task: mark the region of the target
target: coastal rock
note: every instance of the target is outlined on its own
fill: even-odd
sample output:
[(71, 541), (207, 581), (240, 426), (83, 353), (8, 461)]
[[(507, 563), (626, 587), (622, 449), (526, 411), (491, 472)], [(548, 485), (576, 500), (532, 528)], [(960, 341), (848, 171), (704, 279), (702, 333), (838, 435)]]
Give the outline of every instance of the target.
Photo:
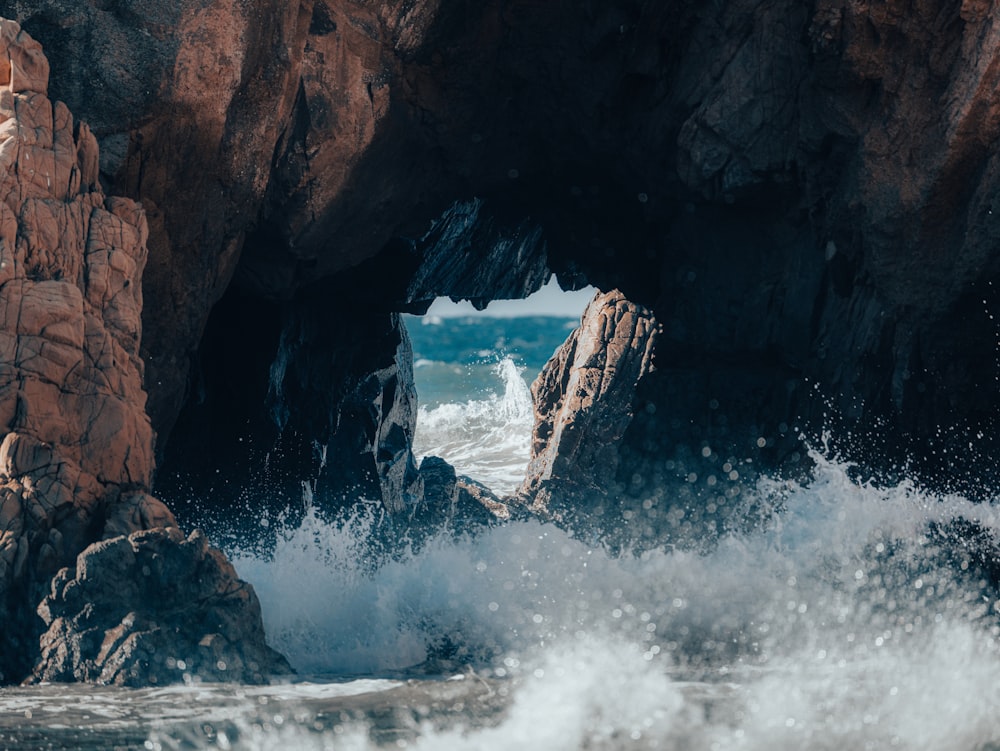
[[(997, 304), (998, 164), (997, 2), (797, 2), (639, 3), (628, 0), (561, 1), (531, 7), (505, 0), (475, 6), (396, 0), (375, 5), (351, 0), (183, 2), (121, 8), (62, 0), (12, 0), (7, 7), (54, 52), (58, 94), (93, 123), (102, 146), (101, 177), (118, 192), (143, 200), (151, 220), (144, 314), (149, 409), (162, 449), (181, 406), (198, 399), (189, 367), (214, 303), (233, 285), (259, 304), (297, 303), (311, 286), (349, 277), (368, 262), (385, 272), (366, 289), (374, 317), (425, 306), (430, 295), (472, 296), (481, 306), (494, 296), (532, 289), (541, 267), (538, 243), (510, 243), (505, 254), (457, 243), (441, 256), (433, 235), (479, 204), (509, 227), (542, 232), (546, 267), (570, 287), (588, 282), (650, 307), (665, 326), (661, 362), (673, 371), (663, 394), (648, 394), (656, 416), (647, 437), (698, 453), (704, 440), (741, 460), (752, 458), (743, 437), (756, 433), (778, 457), (795, 454), (796, 427), (814, 434), (836, 413), (846, 435), (870, 434), (885, 443), (871, 458), (884, 466), (911, 456), (932, 474), (984, 472), (984, 462), (964, 458), (970, 435), (986, 455), (997, 445), (988, 415), (999, 409), (991, 316)], [(261, 336), (252, 359), (265, 378), (275, 339)], [(258, 401), (225, 418), (235, 426), (260, 419)], [(355, 383), (373, 372), (359, 360)], [(682, 400), (670, 384), (694, 388)]]
[(41, 658), (32, 675), (32, 681), (81, 681), (130, 686), (176, 683), (193, 676), (203, 679), (260, 683), (275, 674), (292, 672), (284, 659), (265, 644), (258, 600), (252, 588), (238, 579), (230, 563), (197, 531), (185, 538), (176, 527), (160, 528), (107, 539), (90, 546), (78, 555), (75, 568), (63, 568), (53, 580), (50, 593), (37, 609), (48, 629), (41, 638)]
[[(0, 19), (0, 59), (12, 67), (0, 73), (0, 155), (0, 680), (23, 680), (38, 657), (41, 625), (34, 612), (56, 571), (70, 565), (95, 539), (155, 528), (168, 540), (179, 533), (172, 513), (149, 493), (153, 470), (153, 432), (147, 412), (140, 347), (143, 298), (141, 280), (147, 253), (148, 226), (142, 208), (129, 199), (105, 197), (96, 179), (97, 143), (87, 126), (75, 122), (65, 105), (46, 98), (48, 67), (38, 45), (13, 22)], [(40, 668), (42, 675), (97, 679), (92, 670), (72, 664), (65, 621), (45, 637), (45, 650), (60, 653), (60, 669)], [(217, 551), (200, 552), (214, 561), (218, 591), (246, 588)], [(228, 604), (230, 612), (242, 611), (250, 629), (261, 621), (249, 594), (242, 594), (245, 605)], [(105, 582), (105, 601), (118, 596), (118, 579), (97, 572), (99, 558), (93, 558), (90, 573)], [(194, 583), (178, 579), (169, 585), (181, 591)], [(117, 632), (125, 640), (131, 632), (116, 623)], [(171, 569), (171, 575), (192, 575), (193, 570)], [(163, 631), (159, 644), (167, 647), (169, 631)]]
[(627, 300), (619, 290), (597, 294), (584, 312), (581, 323), (549, 361), (531, 387), (535, 413), (530, 459), (525, 479), (517, 493), (518, 500), (536, 513), (558, 517), (571, 517), (576, 507), (588, 513), (614, 490), (618, 461), (618, 445), (632, 419), (637, 384), (653, 369), (653, 357), (659, 326), (652, 312)]
[(36, 650), (27, 645), (38, 636), (32, 614), (46, 580), (95, 538), (121, 487), (148, 487), (152, 478), (153, 433), (146, 413), (139, 345), (142, 298), (140, 279), (146, 256), (147, 225), (142, 210), (129, 200), (106, 198), (95, 185), (90, 157), (97, 149), (87, 126), (76, 125), (67, 108), (46, 98), (48, 67), (38, 45), (13, 22), (0, 20), (0, 60), (12, 62), (5, 86), (0, 87), (0, 432), (0, 492), (4, 517), (0, 536), (0, 590), (3, 643), (0, 671), (7, 680), (23, 677)]
[(404, 537), (410, 545), (419, 546), (428, 539), (446, 532), (453, 535), (474, 535), (484, 529), (509, 520), (511, 515), (508, 505), (485, 486), (465, 476), (458, 476), (454, 467), (440, 457), (426, 456), (421, 461), (419, 471), (423, 495), (407, 509)]
[(510, 505), (506, 499), (502, 499), (481, 483), (462, 475), (456, 482), (456, 516), (465, 526), (486, 526), (510, 520), (512, 516)]
[[(0, 96), (0, 135), (3, 336), (0, 340), (0, 418), (10, 426), (0, 559), (12, 582), (72, 560), (66, 539), (92, 541), (102, 535), (77, 508), (101, 505), (107, 484), (149, 484), (151, 435), (132, 371), (140, 257), (110, 251), (81, 263), (69, 235), (107, 245), (142, 231), (130, 205), (104, 200), (98, 183), (143, 202), (147, 223), (143, 355), (152, 426), (189, 462), (204, 435), (251, 441), (267, 456), (278, 431), (292, 457), (283, 468), (288, 493), (317, 477), (376, 493), (399, 511), (414, 479), (397, 313), (425, 308), (430, 295), (473, 296), (476, 302), (531, 290), (545, 267), (569, 285), (617, 289), (664, 325), (656, 344), (656, 370), (638, 382), (631, 421), (605, 465), (645, 503), (662, 477), (682, 472), (707, 507), (732, 498), (746, 467), (769, 470), (799, 456), (798, 437), (833, 425), (848, 454), (884, 471), (900, 466), (981, 494), (1000, 479), (993, 456), (1000, 448), (995, 316), (1000, 307), (1000, 84), (1000, 15), (997, 0), (942, 4), (933, 0), (696, 3), (607, 0), (480, 3), (235, 0), (132, 4), (13, 0), (4, 6), (50, 50), (58, 95), (95, 128), (67, 127), (68, 112), (46, 100), (36, 49), (27, 45)], [(32, 614), (23, 608), (4, 628), (3, 660), (12, 660)], [(93, 371), (107, 399), (75, 403), (71, 383)], [(496, 237), (489, 225), (525, 231), (500, 249), (470, 246), (468, 237)], [(32, 500), (44, 486), (74, 499), (62, 512)], [(296, 320), (307, 322), (316, 357), (294, 350)], [(212, 419), (172, 428), (183, 405)], [(78, 439), (86, 433), (115, 438), (107, 454)], [(208, 355), (219, 341), (235, 342), (236, 359)], [(690, 468), (687, 456), (708, 460), (711, 471)], [(341, 485), (332, 503), (357, 499)], [(194, 493), (209, 497), (206, 471)]]
[(43, 94), (47, 94), (49, 74), (49, 64), (40, 44), (23, 31), (17, 24), (3, 26), (0, 30), (0, 47), (6, 51), (0, 63), (0, 85), (13, 93), (37, 92)]

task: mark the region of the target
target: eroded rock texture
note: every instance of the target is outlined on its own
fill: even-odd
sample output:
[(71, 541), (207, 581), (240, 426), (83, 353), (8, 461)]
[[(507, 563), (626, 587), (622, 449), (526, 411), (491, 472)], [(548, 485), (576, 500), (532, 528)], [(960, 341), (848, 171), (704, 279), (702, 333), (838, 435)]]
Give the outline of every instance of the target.
[(277, 671), (291, 672), (282, 658), (265, 646), (259, 603), (252, 588), (238, 578), (231, 564), (197, 530), (185, 539), (175, 526), (135, 532), (90, 545), (77, 559), (75, 567), (62, 569), (52, 582), (50, 592), (38, 609), (48, 628), (41, 641), (41, 659), (32, 676), (34, 681), (83, 681), (135, 686), (180, 682), (186, 675), (212, 680), (264, 681)]
[(659, 325), (650, 311), (629, 301), (618, 290), (598, 294), (588, 306), (578, 327), (547, 364), (532, 386), (535, 414), (530, 460), (525, 480), (516, 496), (538, 514), (569, 517), (579, 508), (595, 514), (594, 508), (616, 495), (619, 444), (633, 418), (637, 384), (654, 368), (653, 358)]
[(85, 125), (75, 125), (67, 108), (46, 98), (48, 67), (39, 45), (11, 22), (0, 22), (0, 69), (12, 63), (0, 78), (0, 156), (0, 410), (0, 498), (3, 502), (0, 548), (0, 594), (7, 606), (3, 612), (3, 672), (6, 679), (22, 677), (33, 653), (31, 639), (37, 639), (34, 610), (38, 588), (100, 534), (106, 515), (123, 487), (149, 487), (152, 468), (152, 431), (145, 411), (141, 361), (138, 356), (142, 290), (139, 282), (146, 257), (146, 224), (141, 209), (128, 199), (106, 199), (97, 184), (97, 144)]
[[(385, 375), (401, 346), (396, 312), (421, 309), (431, 295), (452, 294), (486, 300), (529, 292), (548, 269), (568, 284), (619, 290), (661, 322), (654, 372), (641, 379), (633, 418), (621, 439), (616, 482), (649, 501), (664, 477), (693, 477), (694, 499), (712, 508), (738, 490), (742, 469), (795, 462), (798, 435), (834, 421), (835, 437), (864, 436), (853, 451), (882, 470), (908, 455), (917, 474), (994, 488), (995, 464), (980, 458), (1000, 451), (995, 317), (1000, 306), (1000, 160), (1000, 9), (996, 0), (646, 2), (638, 0), (427, 0), (372, 3), (348, 0), (184, 0), (170, 4), (12, 0), (6, 7), (49, 47), (58, 70), (59, 96), (93, 123), (104, 157), (84, 161), (114, 190), (143, 201), (149, 220), (144, 345), (150, 416), (168, 455), (213, 430), (265, 452), (292, 440), (284, 462), (288, 478), (316, 464), (316, 446), (337, 444), (341, 466), (368, 469), (381, 449), (394, 461), (374, 460), (378, 493), (404, 491), (413, 469), (393, 424), (407, 431)], [(299, 356), (281, 402), (285, 428), (273, 418), (272, 373), (280, 371), (285, 321), (308, 321), (319, 350), (348, 356)], [(206, 409), (214, 424), (185, 419), (171, 429), (184, 404)], [(213, 357), (208, 341), (239, 341), (237, 358)], [(241, 333), (249, 319), (261, 323), (252, 337)], [(382, 497), (388, 508), (402, 507), (403, 498)], [(373, 415), (391, 415), (384, 432)]]
[[(146, 262), (148, 229), (143, 209), (129, 199), (105, 197), (98, 183), (98, 145), (86, 125), (75, 122), (67, 107), (46, 97), (48, 65), (39, 45), (14, 23), (0, 19), (0, 435), (0, 673), (5, 681), (23, 679), (38, 655), (41, 624), (34, 612), (52, 577), (64, 567), (79, 565), (78, 557), (95, 540), (152, 528), (177, 530), (172, 512), (148, 493), (153, 471), (153, 433), (146, 410), (140, 345), (143, 268)], [(117, 598), (122, 579), (105, 576), (103, 598)], [(241, 586), (230, 567), (215, 577), (231, 589)], [(192, 646), (180, 638), (171, 645), (181, 657)], [(207, 613), (214, 612), (212, 603), (202, 603), (193, 608)], [(115, 624), (124, 639), (130, 633), (129, 625)], [(248, 606), (244, 614), (251, 622), (260, 615)], [(133, 669), (124, 657), (119, 662), (123, 670)], [(87, 610), (86, 602), (76, 602), (78, 610)], [(170, 586), (184, 587), (180, 578)]]

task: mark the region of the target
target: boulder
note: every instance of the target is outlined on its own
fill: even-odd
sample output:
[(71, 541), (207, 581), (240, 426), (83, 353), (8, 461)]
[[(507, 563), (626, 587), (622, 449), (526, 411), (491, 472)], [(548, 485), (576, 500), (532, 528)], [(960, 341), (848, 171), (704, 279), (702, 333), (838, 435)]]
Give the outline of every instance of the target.
[(197, 531), (185, 538), (176, 527), (162, 527), (107, 539), (89, 546), (78, 556), (75, 567), (62, 569), (52, 581), (50, 592), (37, 609), (47, 628), (41, 639), (41, 657), (32, 674), (32, 681), (81, 681), (130, 686), (177, 683), (191, 678), (259, 683), (276, 674), (292, 672), (286, 661), (265, 644), (259, 603), (252, 588), (237, 577), (230, 563)]

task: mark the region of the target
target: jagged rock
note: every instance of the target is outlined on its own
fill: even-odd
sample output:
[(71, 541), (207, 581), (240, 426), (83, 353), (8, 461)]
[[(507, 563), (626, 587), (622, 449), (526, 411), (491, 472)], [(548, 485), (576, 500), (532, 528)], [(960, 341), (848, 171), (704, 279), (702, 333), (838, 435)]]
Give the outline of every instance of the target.
[(13, 93), (36, 92), (43, 94), (47, 93), (49, 74), (49, 63), (42, 50), (42, 46), (21, 29), (19, 25), (13, 24), (0, 27), (0, 48), (7, 51), (0, 61), (0, 85)]
[(426, 456), (420, 461), (419, 472), (422, 479), (424, 492), (423, 494), (424, 502), (438, 506), (450, 507), (455, 503), (457, 490), (457, 476), (454, 467), (442, 458), (434, 456)]
[(252, 588), (238, 579), (231, 565), (197, 530), (185, 539), (176, 526), (136, 532), (95, 543), (79, 554), (75, 568), (63, 568), (52, 581), (50, 593), (37, 609), (48, 629), (41, 639), (41, 658), (33, 673), (32, 681), (81, 681), (133, 686), (180, 682), (188, 675), (206, 679), (258, 683), (275, 674), (292, 672), (284, 659), (265, 644), (259, 604)]
[[(128, 199), (105, 197), (96, 179), (97, 144), (87, 126), (75, 123), (66, 106), (46, 98), (48, 66), (39, 46), (13, 22), (0, 19), (0, 82), (0, 137), (0, 681), (24, 679), (38, 655), (41, 624), (33, 614), (52, 577), (98, 539), (157, 527), (165, 540), (179, 533), (172, 513), (149, 493), (153, 469), (153, 433), (147, 413), (140, 354), (143, 267), (146, 261), (148, 228), (143, 208)], [(59, 635), (71, 638), (64, 620), (44, 637), (48, 663), (58, 651), (60, 668), (41, 668), (43, 675), (96, 679), (98, 674), (76, 663)], [(241, 592), (246, 588), (218, 552), (199, 549), (201, 558), (213, 560), (216, 589)], [(260, 628), (260, 618), (250, 592), (234, 597), (226, 607), (247, 620), (246, 629)], [(114, 577), (97, 572), (99, 558), (91, 557), (90, 573), (106, 582), (105, 598), (86, 607), (100, 623), (102, 605), (119, 594)], [(164, 648), (182, 648), (161, 628), (157, 641)], [(112, 624), (123, 641), (137, 635), (118, 622)], [(132, 661), (128, 681), (142, 681), (139, 663)], [(196, 583), (179, 579), (169, 585), (180, 592)], [(159, 627), (148, 619), (134, 629), (153, 630)], [(112, 670), (107, 680), (126, 680)], [(170, 570), (179, 576), (192, 571)]]
[(525, 480), (515, 495), (537, 513), (559, 517), (579, 506), (587, 510), (595, 506), (613, 490), (618, 463), (618, 445), (632, 418), (637, 385), (652, 368), (658, 323), (650, 311), (628, 301), (619, 290), (596, 294), (585, 311), (579, 326), (548, 362), (532, 386), (535, 415), (530, 458)]
[(412, 525), (424, 528), (431, 532), (444, 528), (460, 533), (470, 532), (511, 518), (510, 510), (506, 504), (484, 485), (466, 476), (458, 476), (453, 466), (440, 457), (428, 456), (421, 461), (419, 472), (423, 483), (423, 496), (411, 518)]
[[(544, 238), (540, 227), (524, 218), (515, 226), (505, 226), (484, 209), (482, 201), (459, 202), (447, 210), (418, 244), (420, 262), (407, 287), (405, 302), (430, 304), (436, 297), (448, 295), (457, 300), (469, 300), (480, 309), (493, 299), (514, 299), (526, 297), (540, 289), (549, 276)], [(518, 273), (512, 275), (510, 264), (515, 258)]]
[(97, 152), (93, 137), (85, 126), (76, 126), (65, 106), (46, 99), (48, 66), (39, 46), (13, 22), (0, 21), (0, 60), (13, 62), (7, 85), (0, 90), (0, 385), (0, 495), (4, 498), (0, 550), (0, 594), (5, 644), (0, 669), (6, 679), (22, 676), (32, 653), (22, 644), (36, 627), (30, 621), (40, 586), (98, 535), (115, 489), (125, 485), (148, 486), (151, 481), (153, 432), (146, 414), (139, 343), (142, 290), (139, 282), (146, 257), (147, 226), (141, 209), (126, 199), (108, 199), (93, 185), (87, 156)]
[(456, 515), (463, 519), (465, 524), (491, 525), (497, 522), (510, 520), (512, 515), (509, 505), (486, 486), (466, 476), (460, 476), (456, 482)]

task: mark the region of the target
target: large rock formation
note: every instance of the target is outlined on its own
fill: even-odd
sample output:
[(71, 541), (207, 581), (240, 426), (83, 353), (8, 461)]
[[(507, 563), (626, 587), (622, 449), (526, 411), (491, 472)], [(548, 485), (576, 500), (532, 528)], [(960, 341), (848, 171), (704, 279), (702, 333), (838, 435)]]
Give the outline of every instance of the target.
[[(645, 397), (657, 416), (643, 433), (668, 449), (677, 443), (746, 458), (761, 437), (775, 460), (794, 452), (797, 432), (838, 414), (855, 436), (877, 426), (884, 453), (910, 453), (932, 473), (963, 462), (970, 434), (985, 453), (997, 433), (984, 418), (998, 407), (992, 312), (997, 303), (996, 139), (998, 31), (994, 3), (760, 2), (733, 0), (714, 5), (593, 0), (528, 7), (517, 3), (305, 1), (292, 5), (256, 0), (253, 12), (236, 14), (228, 2), (181, 2), (167, 11), (135, 6), (128, 11), (56, 0), (17, 0), (14, 11), (56, 51), (66, 98), (101, 125), (97, 133), (123, 156), (103, 163), (107, 182), (155, 207), (147, 288), (146, 344), (152, 420), (165, 441), (185, 392), (185, 372), (211, 307), (230, 279), (248, 300), (307, 306), (308, 288), (377, 256), (365, 279), (366, 305), (390, 332), (389, 313), (441, 293), (486, 299), (533, 288), (541, 256), (519, 241), (483, 253), (473, 275), (440, 261), (440, 242), (423, 241), (432, 220), (450, 211), (444, 229), (478, 197), (477, 226), (509, 226), (523, 239), (540, 226), (545, 240), (544, 266), (575, 286), (584, 279), (651, 308), (663, 324), (658, 383)], [(276, 337), (261, 337), (252, 354), (259, 375), (278, 348)], [(357, 361), (357, 370), (333, 388), (348, 392), (381, 365)], [(253, 423), (265, 410), (257, 399), (227, 420)], [(120, 100), (90, 95), (94, 79), (129, 94)], [(238, 374), (219, 364), (203, 375), (224, 384)], [(99, 40), (108, 53), (94, 61), (83, 38)], [(469, 258), (460, 239), (450, 244), (454, 258)], [(119, 75), (127, 60), (136, 80)]]
[[(68, 594), (73, 590), (119, 601), (129, 577), (143, 576), (143, 568), (185, 546), (170, 510), (149, 494), (153, 467), (153, 434), (145, 408), (140, 347), (143, 271), (148, 230), (143, 208), (128, 199), (105, 197), (97, 181), (98, 147), (86, 124), (75, 123), (66, 106), (47, 99), (48, 65), (39, 45), (11, 21), (0, 20), (0, 435), (0, 674), (5, 681), (22, 679), (37, 658), (42, 624), (34, 612), (55, 574), (62, 585), (52, 592), (67, 619), (45, 617), (48, 643), (83, 627), (100, 642), (105, 631), (68, 620), (91, 612), (92, 604)], [(188, 601), (189, 610), (203, 614), (205, 630), (189, 629), (183, 636), (163, 634), (159, 644), (178, 656), (197, 651), (199, 641), (215, 632), (214, 621), (230, 621), (217, 628), (235, 642), (261, 628), (254, 595), (217, 556), (201, 547), (198, 554), (217, 562), (215, 576), (200, 583), (199, 601)], [(84, 572), (95, 553), (89, 544), (112, 537), (118, 546), (137, 544), (137, 558), (120, 563), (113, 578), (103, 573), (99, 587)], [(156, 612), (162, 592), (192, 584), (198, 572), (177, 569), (168, 581), (145, 586), (146, 602), (128, 602), (135, 613)], [(123, 640), (131, 639), (140, 626), (106, 611), (96, 620)], [(259, 664), (256, 674), (281, 663), (264, 645), (261, 633), (244, 644)], [(83, 677), (70, 657), (61, 655), (59, 671), (47, 668), (48, 654), (38, 673), (47, 678)], [(123, 535), (156, 528), (166, 540), (140, 560), (143, 544)], [(136, 671), (128, 656), (117, 655), (117, 671)], [(68, 572), (73, 566), (81, 570), (77, 581)], [(114, 670), (102, 678), (123, 680)]]
[[(435, 294), (475, 298), (527, 294), (549, 270), (567, 284), (617, 289), (660, 321), (655, 368), (638, 385), (633, 419), (620, 439), (615, 483), (653, 504), (660, 479), (682, 473), (709, 507), (726, 499), (738, 467), (795, 461), (797, 434), (839, 420), (836, 436), (866, 436), (854, 450), (876, 468), (906, 457), (929, 477), (977, 485), (997, 479), (993, 463), (980, 460), (1000, 449), (995, 315), (1000, 307), (1000, 138), (1000, 9), (996, 0), (863, 0), (672, 2), (581, 0), (527, 4), (511, 0), (299, 0), (182, 0), (173, 4), (11, 0), (4, 8), (46, 45), (56, 70), (56, 94), (93, 125), (101, 157), (85, 133), (55, 127), (52, 148), (48, 173), (24, 162), (19, 191), (81, 193), (58, 212), (52, 227), (80, 226), (109, 246), (141, 229), (129, 204), (90, 197), (97, 183), (144, 203), (149, 260), (142, 280), (147, 406), (168, 476), (184, 468), (203, 433), (272, 454), (291, 484), (323, 466), (378, 493), (390, 509), (418, 491), (408, 450), (405, 345), (395, 313), (422, 309)], [(4, 251), (38, 259), (8, 280), (5, 335), (63, 364), (54, 379), (5, 376), (21, 394), (45, 393), (52, 415), (8, 406), (10, 482), (46, 465), (46, 445), (67, 447), (57, 486), (80, 485), (79, 499), (101, 498), (122, 482), (148, 483), (149, 433), (134, 380), (140, 372), (128, 315), (138, 286), (124, 287), (129, 255), (105, 249), (108, 298), (90, 289), (56, 242), (37, 234)], [(34, 423), (87, 432), (62, 383), (82, 376), (71, 364), (81, 351), (137, 368), (109, 378), (105, 411), (130, 450), (114, 459), (27, 429)], [(38, 546), (4, 548), (8, 569), (31, 572), (71, 562), (48, 529), (64, 526), (73, 540), (100, 536), (82, 521), (28, 522), (20, 499), (8, 516), (34, 529)], [(0, 218), (5, 239), (33, 212), (48, 217), (51, 207), (17, 197)], [(93, 309), (105, 328), (64, 326), (68, 316)], [(215, 356), (210, 345), (227, 341), (238, 358)], [(224, 457), (192, 489), (204, 493)], [(26, 114), (33, 97), (11, 94)]]
[[(9, 10), (54, 52), (59, 96), (92, 123), (102, 145), (101, 176), (115, 191), (143, 200), (152, 223), (144, 318), (149, 410), (163, 450), (180, 407), (198, 398), (191, 369), (212, 304), (228, 289), (255, 304), (307, 305), (308, 289), (376, 257), (366, 302), (388, 334), (393, 310), (420, 308), (435, 293), (487, 299), (531, 291), (544, 266), (574, 286), (586, 280), (652, 308), (663, 323), (660, 388), (647, 396), (660, 421), (644, 434), (698, 451), (704, 441), (743, 457), (763, 437), (777, 459), (794, 451), (796, 428), (814, 427), (835, 412), (854, 435), (877, 426), (884, 453), (911, 454), (933, 474), (965, 461), (970, 434), (986, 453), (996, 432), (984, 417), (997, 407), (993, 353), (997, 222), (997, 27), (995, 2), (722, 2), (561, 1), (530, 8), (510, 0), (362, 3), (349, 0), (253, 1), (248, 11), (229, 0), (185, 0), (167, 7), (12, 0)], [(423, 241), (433, 219), (443, 231), (474, 218), (470, 235), (520, 238), (469, 254), (463, 240)], [(245, 344), (259, 381), (278, 350), (278, 332)], [(225, 420), (263, 426), (266, 409), (258, 398)], [(382, 366), (372, 360), (332, 387), (345, 393)], [(240, 372), (216, 361), (198, 377), (230, 383)], [(528, 242), (540, 227), (545, 246)]]

